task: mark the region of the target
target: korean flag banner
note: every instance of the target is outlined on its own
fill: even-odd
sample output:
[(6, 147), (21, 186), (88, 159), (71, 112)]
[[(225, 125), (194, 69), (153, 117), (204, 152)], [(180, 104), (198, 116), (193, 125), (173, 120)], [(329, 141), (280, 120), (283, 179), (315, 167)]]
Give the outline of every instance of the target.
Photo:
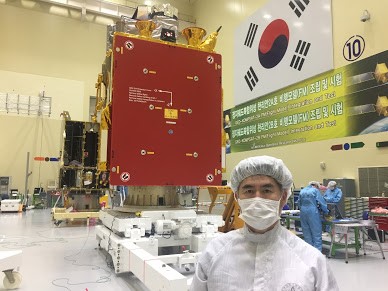
[(331, 10), (331, 0), (271, 0), (237, 27), (235, 35), (235, 93), (235, 106), (246, 102), (332, 69), (333, 65), (332, 23)]

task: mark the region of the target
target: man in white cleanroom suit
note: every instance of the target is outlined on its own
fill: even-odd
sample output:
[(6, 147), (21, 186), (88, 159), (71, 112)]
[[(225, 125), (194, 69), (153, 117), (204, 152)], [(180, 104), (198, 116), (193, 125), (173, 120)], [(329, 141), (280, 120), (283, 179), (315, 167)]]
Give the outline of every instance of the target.
[(240, 218), (244, 220), (245, 224), (243, 228), (222, 234), (210, 241), (199, 259), (191, 287), (192, 291), (208, 290), (213, 291), (241, 290), (248, 291), (258, 290), (269, 291), (308, 291), (313, 290), (326, 291), (334, 291), (339, 290), (336, 281), (324, 255), (316, 249), (302, 240), (280, 225), (280, 212), (291, 193), (292, 175), (282, 160), (267, 156), (258, 156), (242, 160), (233, 170), (231, 176), (231, 187), (240, 206), (241, 210)]

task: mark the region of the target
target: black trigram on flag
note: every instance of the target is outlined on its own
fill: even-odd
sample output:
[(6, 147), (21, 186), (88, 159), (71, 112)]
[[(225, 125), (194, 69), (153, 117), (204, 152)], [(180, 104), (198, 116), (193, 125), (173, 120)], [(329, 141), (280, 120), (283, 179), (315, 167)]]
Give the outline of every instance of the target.
[(255, 37), (257, 31), (258, 25), (253, 23), (251, 23), (249, 27), (249, 29), (247, 35), (245, 39), (244, 45), (249, 47), (250, 48), (252, 47), (253, 41)]
[(298, 17), (299, 18), (302, 14), (302, 13), (310, 2), (309, 0), (294, 0), (289, 2), (289, 5), (294, 12)]
[(290, 66), (291, 67), (300, 71), (301, 71), (302, 68), (305, 60), (305, 58), (307, 55), (311, 45), (312, 44), (301, 40), (299, 40), (297, 46), (295, 50), (295, 53), (291, 61)]
[(245, 80), (251, 91), (253, 90), (253, 89), (256, 85), (259, 80), (257, 76), (252, 67), (250, 67), (247, 73), (244, 77)]

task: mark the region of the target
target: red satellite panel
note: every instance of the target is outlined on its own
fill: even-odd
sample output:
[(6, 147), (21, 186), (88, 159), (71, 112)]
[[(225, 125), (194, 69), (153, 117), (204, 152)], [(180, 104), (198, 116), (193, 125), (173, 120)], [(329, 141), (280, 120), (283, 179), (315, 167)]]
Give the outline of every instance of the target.
[(110, 171), (110, 184), (115, 185), (220, 185), (222, 177), (221, 172), (221, 130), (222, 98), (221, 55), (189, 48), (182, 45), (164, 43), (137, 37), (118, 34), (114, 36), (112, 79), (112, 122), (109, 138), (109, 151), (108, 156)]

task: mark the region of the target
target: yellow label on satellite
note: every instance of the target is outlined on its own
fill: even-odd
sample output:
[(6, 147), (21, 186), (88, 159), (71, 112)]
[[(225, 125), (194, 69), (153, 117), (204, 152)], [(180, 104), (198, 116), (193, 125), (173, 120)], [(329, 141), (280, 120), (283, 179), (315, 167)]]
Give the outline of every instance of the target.
[(165, 108), (164, 111), (164, 117), (168, 119), (178, 119), (178, 110), (176, 109), (171, 109)]

